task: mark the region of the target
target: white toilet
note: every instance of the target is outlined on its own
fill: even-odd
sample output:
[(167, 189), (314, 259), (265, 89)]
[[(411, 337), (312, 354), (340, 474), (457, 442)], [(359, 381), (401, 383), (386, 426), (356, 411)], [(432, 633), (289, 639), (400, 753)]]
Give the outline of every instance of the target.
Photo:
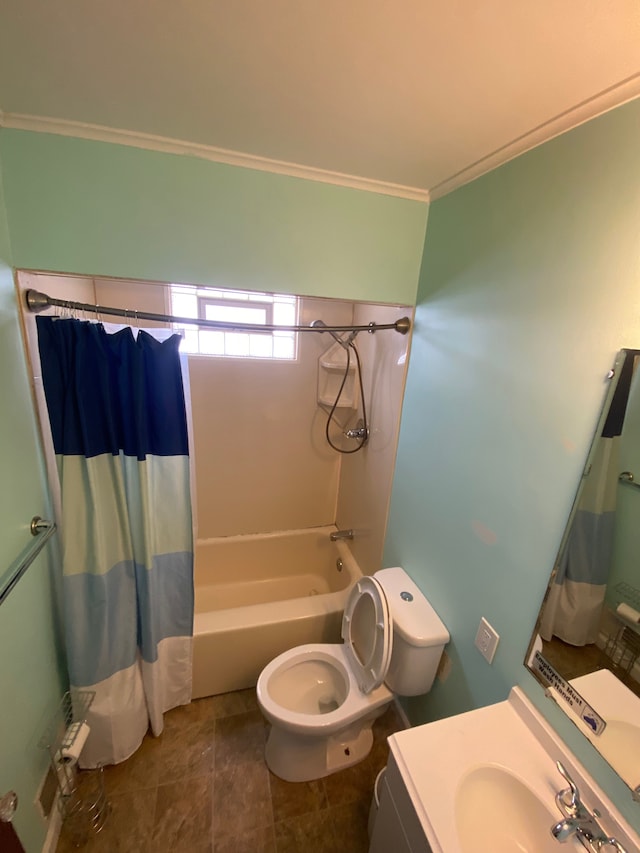
[(296, 647), (279, 655), (264, 668), (257, 682), (257, 697), (263, 713), (271, 724), (265, 752), (267, 765), (275, 775), (287, 781), (298, 782), (318, 779), (361, 761), (369, 752), (373, 743), (372, 724), (393, 699), (393, 692), (407, 696), (424, 694), (431, 688), (444, 647), (449, 640), (449, 633), (427, 600), (401, 567), (380, 570), (372, 577), (362, 577), (351, 590), (344, 612), (342, 626), (343, 644), (309, 644)]

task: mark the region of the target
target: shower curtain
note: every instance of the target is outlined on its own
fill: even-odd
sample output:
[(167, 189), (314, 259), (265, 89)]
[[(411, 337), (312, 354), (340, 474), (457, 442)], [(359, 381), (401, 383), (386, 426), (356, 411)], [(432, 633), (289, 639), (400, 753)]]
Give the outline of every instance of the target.
[(636, 362), (635, 351), (627, 350), (603, 429), (593, 449), (590, 467), (585, 477), (565, 545), (559, 554), (555, 578), (550, 587), (540, 624), (540, 634), (544, 640), (550, 640), (554, 635), (569, 644), (579, 646), (595, 643), (597, 639), (612, 561), (619, 471), (619, 457), (621, 436)]
[(586, 478), (565, 547), (559, 558), (556, 577), (550, 588), (540, 628), (542, 638), (549, 641), (553, 635), (574, 646), (581, 646), (596, 642), (611, 563), (618, 477), (618, 437), (603, 437), (599, 439), (589, 472)]
[(83, 766), (122, 762), (138, 748), (150, 724), (154, 735), (163, 731), (163, 712), (190, 701), (193, 622), (193, 550), (187, 420), (177, 334), (162, 341), (142, 330), (136, 336), (128, 326), (110, 335), (101, 323), (38, 316), (37, 329), (43, 382), (60, 482), (63, 565), (62, 589), (66, 645), (71, 688), (96, 691), (87, 721), (92, 729), (82, 754)]

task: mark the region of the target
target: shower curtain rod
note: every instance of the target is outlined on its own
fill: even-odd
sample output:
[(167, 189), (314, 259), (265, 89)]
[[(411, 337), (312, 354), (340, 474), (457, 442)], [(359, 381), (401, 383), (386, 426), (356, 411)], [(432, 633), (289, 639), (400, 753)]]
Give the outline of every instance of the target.
[(327, 332), (331, 333), (350, 332), (357, 333), (361, 331), (372, 333), (381, 330), (392, 329), (406, 336), (411, 327), (411, 320), (407, 317), (400, 318), (393, 323), (383, 324), (370, 323), (366, 325), (326, 325), (321, 321), (315, 321), (310, 325), (261, 325), (223, 322), (210, 320), (153, 313), (131, 309), (116, 308), (55, 298), (34, 289), (27, 289), (26, 294), (26, 303), (30, 312), (37, 313), (54, 306), (77, 311), (123, 317), (133, 320), (147, 320), (168, 323), (195, 324), (201, 327), (231, 331), (260, 331), (271, 332), (275, 331), (294, 332)]

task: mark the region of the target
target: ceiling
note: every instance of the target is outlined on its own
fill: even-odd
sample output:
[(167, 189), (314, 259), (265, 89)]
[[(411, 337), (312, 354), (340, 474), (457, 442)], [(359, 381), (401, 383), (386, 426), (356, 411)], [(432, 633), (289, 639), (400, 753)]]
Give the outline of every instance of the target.
[(640, 94), (640, 0), (298, 0), (0, 0), (0, 123), (160, 148), (166, 139), (191, 144), (194, 153), (223, 161), (237, 151), (257, 166), (348, 183), (347, 175), (383, 192), (436, 196), (575, 124)]

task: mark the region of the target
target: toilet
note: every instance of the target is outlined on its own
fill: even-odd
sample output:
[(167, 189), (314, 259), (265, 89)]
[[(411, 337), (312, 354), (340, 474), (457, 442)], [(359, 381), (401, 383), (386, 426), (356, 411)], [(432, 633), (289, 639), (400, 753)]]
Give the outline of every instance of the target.
[(279, 655), (264, 668), (257, 681), (257, 697), (262, 712), (271, 725), (265, 749), (266, 764), (275, 775), (286, 781), (299, 782), (318, 779), (357, 763), (366, 757), (373, 743), (372, 724), (393, 700), (394, 693), (407, 696), (424, 694), (431, 689), (444, 647), (449, 640), (449, 633), (425, 597), (401, 567), (382, 569), (371, 577), (363, 576), (351, 589), (343, 615), (341, 644), (309, 644), (296, 647)]

